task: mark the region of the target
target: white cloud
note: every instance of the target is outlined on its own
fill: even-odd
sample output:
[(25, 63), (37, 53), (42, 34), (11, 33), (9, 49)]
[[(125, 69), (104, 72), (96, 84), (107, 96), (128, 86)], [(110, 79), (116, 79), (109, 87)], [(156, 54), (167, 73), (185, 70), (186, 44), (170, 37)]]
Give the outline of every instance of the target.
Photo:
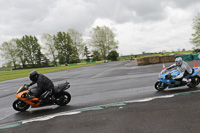
[(142, 52), (142, 51), (149, 52), (160, 52), (164, 50), (169, 51), (181, 49), (181, 50), (184, 48), (188, 50), (192, 49), (192, 45), (189, 42), (192, 32), (193, 32), (192, 27), (192, 18), (194, 17), (193, 13), (195, 12), (195, 8), (193, 12), (190, 8), (183, 10), (183, 9), (166, 6), (163, 10), (166, 15), (165, 19), (163, 19), (159, 21), (146, 21), (139, 23), (128, 22), (126, 23), (116, 23), (116, 22), (109, 19), (98, 19), (94, 22), (93, 27), (97, 26), (98, 25), (105, 25), (111, 27), (115, 33), (116, 35), (117, 41), (118, 39), (120, 43), (119, 46), (119, 52), (124, 55), (133, 54), (138, 54)]

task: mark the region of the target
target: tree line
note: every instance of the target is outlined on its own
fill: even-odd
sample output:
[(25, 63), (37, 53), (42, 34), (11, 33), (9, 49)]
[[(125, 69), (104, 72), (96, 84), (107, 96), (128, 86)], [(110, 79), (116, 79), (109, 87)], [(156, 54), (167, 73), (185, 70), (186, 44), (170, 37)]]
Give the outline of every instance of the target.
[[(1, 52), (1, 57), (2, 57), (12, 63), (15, 68), (17, 67), (17, 64), (20, 64), (24, 68), (31, 67), (35, 67), (48, 66), (50, 62), (56, 67), (59, 62), (59, 64), (80, 63), (80, 57), (86, 57), (86, 61), (91, 61), (89, 60), (96, 61), (109, 59), (116, 60), (119, 55), (116, 51), (118, 47), (118, 41), (115, 40), (115, 36), (113, 32), (109, 27), (104, 26), (100, 27), (98, 26), (90, 30), (90, 37), (88, 43), (84, 43), (82, 35), (77, 31), (73, 29), (70, 29), (66, 32), (56, 32), (58, 33), (53, 35), (47, 34), (43, 34), (41, 38), (43, 45), (40, 44), (36, 36), (29, 35), (25, 35), (21, 38), (15, 38), (9, 41), (2, 43), (0, 48)], [(88, 45), (92, 49), (89, 51)]]
[(191, 42), (194, 46), (194, 52), (200, 52), (200, 12), (198, 13), (197, 14), (193, 19), (193, 23), (192, 27), (194, 30), (194, 34), (193, 32), (192, 37), (190, 41), (191, 41)]

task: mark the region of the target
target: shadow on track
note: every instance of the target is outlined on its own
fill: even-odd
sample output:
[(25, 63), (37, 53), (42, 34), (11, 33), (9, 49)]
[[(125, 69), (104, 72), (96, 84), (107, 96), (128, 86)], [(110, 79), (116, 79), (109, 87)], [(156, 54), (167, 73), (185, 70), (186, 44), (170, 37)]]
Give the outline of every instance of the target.
[(180, 93), (184, 93), (192, 91), (200, 91), (200, 88), (198, 87), (191, 88), (187, 87), (177, 87), (179, 88), (175, 88), (171, 89), (172, 88), (168, 89), (167, 89), (163, 91), (158, 91), (155, 93), (164, 94), (173, 94)]

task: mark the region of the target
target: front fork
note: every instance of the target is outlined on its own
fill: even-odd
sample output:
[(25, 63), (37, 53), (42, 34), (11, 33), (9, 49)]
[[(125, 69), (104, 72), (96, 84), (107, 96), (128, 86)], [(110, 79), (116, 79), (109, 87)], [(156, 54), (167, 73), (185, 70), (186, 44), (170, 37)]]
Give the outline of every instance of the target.
[(162, 81), (160, 80), (157, 81), (162, 83), (161, 84), (160, 86), (163, 87), (165, 83), (165, 81), (164, 83), (162, 79)]

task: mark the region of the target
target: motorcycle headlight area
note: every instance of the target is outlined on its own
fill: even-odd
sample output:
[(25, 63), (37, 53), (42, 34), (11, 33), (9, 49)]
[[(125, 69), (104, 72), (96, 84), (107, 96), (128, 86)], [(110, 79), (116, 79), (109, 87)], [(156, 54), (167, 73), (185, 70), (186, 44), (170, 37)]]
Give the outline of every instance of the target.
[(27, 93), (25, 93), (21, 95), (21, 98), (26, 98), (27, 97)]

